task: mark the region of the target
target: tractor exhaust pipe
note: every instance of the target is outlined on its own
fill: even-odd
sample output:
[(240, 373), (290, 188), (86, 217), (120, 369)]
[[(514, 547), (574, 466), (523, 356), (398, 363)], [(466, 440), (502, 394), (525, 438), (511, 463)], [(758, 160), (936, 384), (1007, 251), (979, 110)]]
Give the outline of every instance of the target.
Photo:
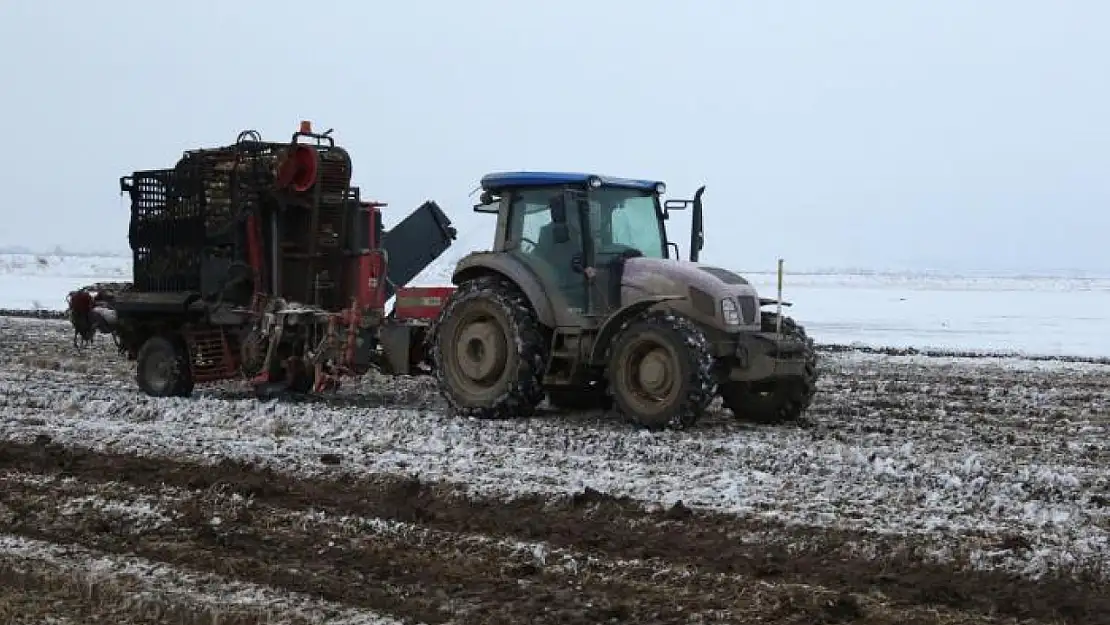
[(706, 187), (703, 185), (697, 189), (693, 201), (693, 209), (691, 229), (691, 238), (689, 258), (691, 262), (697, 262), (701, 251), (704, 245), (703, 218), (703, 207), (701, 199)]

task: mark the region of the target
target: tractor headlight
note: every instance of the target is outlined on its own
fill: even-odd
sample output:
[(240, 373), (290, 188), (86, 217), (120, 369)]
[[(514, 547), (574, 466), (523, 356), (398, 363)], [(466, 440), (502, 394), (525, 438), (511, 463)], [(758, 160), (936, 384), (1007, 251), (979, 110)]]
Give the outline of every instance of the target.
[(660, 182), (655, 185), (655, 192), (659, 195), (665, 194), (666, 190), (666, 184)]
[(721, 300), (721, 308), (723, 319), (726, 325), (733, 326), (737, 326), (742, 324), (742, 320), (738, 306), (733, 298), (726, 298)]
[(600, 177), (595, 176), (591, 176), (588, 180), (589, 186), (593, 188), (598, 188), (602, 186), (602, 181)]

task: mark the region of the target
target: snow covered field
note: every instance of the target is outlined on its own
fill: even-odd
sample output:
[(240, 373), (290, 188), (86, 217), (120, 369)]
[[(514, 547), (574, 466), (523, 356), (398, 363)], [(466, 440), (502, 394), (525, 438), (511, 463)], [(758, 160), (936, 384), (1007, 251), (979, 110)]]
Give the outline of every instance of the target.
[[(805, 424), (752, 427), (718, 408), (690, 431), (644, 434), (599, 412), (488, 422), (449, 417), (428, 379), (365, 375), (323, 402), (259, 402), (237, 381), (199, 389), (190, 399), (145, 398), (134, 386), (132, 364), (117, 356), (103, 336), (86, 354), (73, 351), (66, 322), (0, 317), (0, 618), (37, 610), (61, 610), (72, 619), (126, 621), (136, 613), (163, 610), (162, 622), (532, 623), (828, 623), (1089, 623), (1110, 621), (1110, 365), (1022, 358), (903, 355), (824, 350), (817, 396)], [(947, 276), (855, 273), (787, 275), (787, 298), (819, 342), (1110, 356), (1110, 345), (1094, 311), (1105, 310), (1110, 277)], [(128, 259), (2, 258), (1, 308), (27, 308), (31, 298), (63, 300), (66, 291), (87, 283), (126, 280)], [(773, 275), (748, 273), (770, 295)], [(3, 588), (36, 588), (28, 598)], [(444, 279), (435, 267), (420, 282)]]
[[(1110, 276), (1064, 274), (1032, 276), (987, 274), (971, 272), (960, 274), (853, 271), (849, 272), (786, 273), (784, 297), (795, 305), (788, 312), (800, 319), (819, 343), (1015, 352), (1034, 354), (1110, 357)], [(0, 309), (64, 308), (64, 297), (70, 290), (93, 282), (130, 280), (130, 257), (96, 257), (0, 255)], [(418, 277), (415, 284), (444, 284), (448, 282), (453, 258), (444, 257)], [(753, 271), (738, 267), (767, 297), (775, 294), (775, 274)]]
[(0, 309), (30, 310), (35, 309), (64, 310), (66, 306), (66, 295), (71, 291), (92, 283), (130, 280), (132, 271), (130, 257), (120, 256), (72, 256), (13, 254), (0, 254)]

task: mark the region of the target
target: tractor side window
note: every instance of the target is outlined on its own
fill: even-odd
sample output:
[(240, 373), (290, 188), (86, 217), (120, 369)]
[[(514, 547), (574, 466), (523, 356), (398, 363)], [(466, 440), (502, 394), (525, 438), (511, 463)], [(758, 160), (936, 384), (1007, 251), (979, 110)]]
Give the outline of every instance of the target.
[(534, 260), (549, 281), (545, 285), (549, 284), (562, 293), (571, 308), (581, 309), (583, 305), (584, 285), (581, 275), (574, 270), (574, 259), (582, 254), (582, 236), (579, 226), (579, 220), (575, 211), (567, 211), (568, 241), (556, 241), (552, 226), (554, 225), (549, 204), (553, 197), (562, 194), (562, 188), (535, 188), (514, 192), (510, 213), (510, 237), (518, 246), (519, 251)]
[(551, 218), (550, 213), (545, 206), (541, 207), (532, 206), (528, 206), (523, 213), (521, 232), (521, 238), (525, 243), (526, 248), (529, 242), (533, 244), (539, 240), (543, 227), (551, 223)]
[(519, 191), (514, 194), (510, 217), (510, 238), (516, 242), (523, 253), (540, 258), (562, 270), (564, 265), (569, 266), (570, 262), (567, 258), (582, 251), (582, 235), (577, 214), (571, 210), (567, 210), (567, 224), (570, 237), (569, 241), (557, 242), (554, 237), (552, 216), (549, 204), (553, 197), (561, 194), (562, 190), (558, 188), (538, 188)]
[(510, 216), (510, 238), (526, 253), (530, 253), (539, 244), (541, 237), (546, 234), (547, 228), (552, 222), (551, 214), (547, 204), (552, 191), (548, 190), (526, 190), (517, 192), (514, 196)]

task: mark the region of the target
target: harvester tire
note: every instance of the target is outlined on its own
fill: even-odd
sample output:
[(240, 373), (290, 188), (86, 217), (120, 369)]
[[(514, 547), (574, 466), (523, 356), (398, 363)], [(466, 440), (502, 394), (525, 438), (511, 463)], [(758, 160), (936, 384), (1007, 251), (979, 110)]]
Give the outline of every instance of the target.
[(439, 389), (454, 414), (485, 419), (501, 419), (532, 416), (545, 396), (542, 381), (547, 361), (546, 344), (537, 316), (526, 298), (514, 284), (494, 276), (484, 276), (462, 283), (445, 305), (436, 323), (432, 347), (434, 374)]
[(636, 316), (620, 330), (612, 346), (608, 367), (609, 386), (619, 412), (632, 423), (649, 430), (682, 429), (693, 425), (703, 414), (715, 395), (716, 384), (713, 372), (714, 360), (710, 344), (702, 331), (690, 320), (665, 310), (653, 310)]
[[(790, 317), (784, 316), (782, 320), (782, 331), (785, 336), (804, 341), (806, 345), (806, 364), (804, 376), (771, 380), (766, 382), (732, 382), (720, 385), (720, 393), (723, 403), (737, 418), (762, 424), (775, 424), (796, 421), (807, 411), (814, 397), (818, 375), (816, 351), (812, 340), (807, 335), (803, 327), (799, 325)], [(776, 313), (763, 312), (761, 320), (763, 332), (775, 332)]]
[(140, 348), (137, 354), (136, 382), (141, 390), (146, 394), (153, 397), (190, 397), (194, 387), (194, 383), (185, 346), (182, 341), (174, 341), (164, 336), (156, 335), (147, 339)]

